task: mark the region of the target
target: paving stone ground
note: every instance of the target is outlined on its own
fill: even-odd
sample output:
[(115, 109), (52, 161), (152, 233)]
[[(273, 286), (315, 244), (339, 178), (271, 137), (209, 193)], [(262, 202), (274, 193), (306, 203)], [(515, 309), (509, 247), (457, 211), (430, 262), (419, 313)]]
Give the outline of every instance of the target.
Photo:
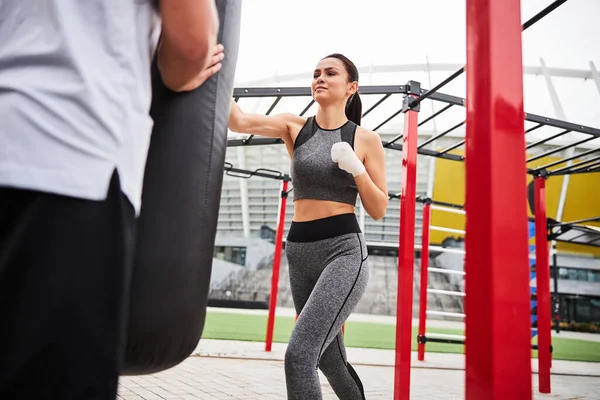
[[(119, 400), (192, 399), (216, 400), (229, 399), (257, 400), (261, 399), (286, 400), (286, 393), (283, 360), (286, 345), (275, 343), (271, 353), (264, 352), (264, 343), (202, 340), (195, 353), (176, 367), (156, 374), (121, 378)], [(427, 363), (413, 362), (411, 373), (411, 399), (437, 400), (464, 399), (464, 357), (459, 355), (426, 353)], [(552, 394), (541, 394), (537, 392), (537, 375), (532, 373), (533, 399), (600, 400), (600, 365), (592, 363), (578, 363), (555, 361), (553, 365)], [(357, 349), (348, 348), (348, 357), (364, 383), (367, 400), (393, 399), (393, 351)], [(337, 399), (323, 375), (320, 375), (324, 399)], [(532, 364), (536, 371), (535, 360)]]

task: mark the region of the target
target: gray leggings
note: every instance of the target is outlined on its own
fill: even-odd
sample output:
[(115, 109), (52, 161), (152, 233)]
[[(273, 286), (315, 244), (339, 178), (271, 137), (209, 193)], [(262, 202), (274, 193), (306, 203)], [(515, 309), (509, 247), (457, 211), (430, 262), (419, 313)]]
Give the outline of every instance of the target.
[(317, 368), (323, 372), (337, 396), (343, 400), (365, 400), (362, 383), (347, 359), (341, 328), (365, 291), (369, 277), (367, 248), (354, 214), (344, 214), (338, 216), (307, 222), (293, 222), (286, 243), (286, 251), (292, 295), (298, 317), (285, 354), (285, 370), (288, 399), (319, 400), (322, 396)]

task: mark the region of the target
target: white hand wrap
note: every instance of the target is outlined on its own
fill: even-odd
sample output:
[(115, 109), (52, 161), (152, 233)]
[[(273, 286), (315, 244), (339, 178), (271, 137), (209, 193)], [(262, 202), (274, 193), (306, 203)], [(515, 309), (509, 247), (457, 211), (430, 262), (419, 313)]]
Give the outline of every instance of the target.
[(351, 174), (355, 177), (365, 172), (365, 168), (363, 164), (357, 156), (351, 147), (347, 142), (338, 142), (333, 145), (331, 151), (331, 157), (333, 162), (338, 163), (339, 168), (346, 171)]

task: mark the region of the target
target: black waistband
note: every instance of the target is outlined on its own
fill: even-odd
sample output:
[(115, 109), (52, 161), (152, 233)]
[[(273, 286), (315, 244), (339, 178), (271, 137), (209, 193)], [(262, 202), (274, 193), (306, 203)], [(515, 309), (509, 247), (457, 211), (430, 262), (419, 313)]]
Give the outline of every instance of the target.
[(286, 241), (295, 242), (310, 242), (327, 239), (350, 233), (361, 233), (360, 227), (354, 213), (348, 213), (311, 221), (301, 222), (292, 221)]

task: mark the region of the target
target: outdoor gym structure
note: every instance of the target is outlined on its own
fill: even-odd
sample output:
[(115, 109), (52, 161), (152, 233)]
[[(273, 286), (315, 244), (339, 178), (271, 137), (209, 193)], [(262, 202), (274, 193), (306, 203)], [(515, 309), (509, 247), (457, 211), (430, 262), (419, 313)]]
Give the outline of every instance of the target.
[[(521, 33), (567, 1), (556, 0), (521, 26), (520, 0), (467, 0), (467, 64), (431, 90), (422, 89), (419, 82), (411, 81), (404, 85), (390, 86), (360, 86), (361, 96), (377, 95), (382, 97), (362, 115), (367, 115), (384, 102), (400, 98), (398, 111), (371, 130), (376, 131), (401, 113), (405, 117), (403, 134), (382, 143), (385, 149), (402, 151), (402, 185), (400, 194), (389, 194), (400, 199), (400, 225), (398, 249), (398, 281), (394, 399), (409, 399), (410, 383), (416, 199), (416, 174), (418, 154), (466, 163), (466, 191), (464, 207), (445, 207), (450, 212), (466, 213), (465, 256), (465, 315), (465, 338), (436, 338), (465, 343), (466, 369), (466, 399), (528, 399), (532, 398), (531, 365), (531, 305), (527, 217), (527, 173), (534, 177), (539, 391), (550, 394), (551, 326), (549, 240), (600, 246), (600, 232), (580, 224), (600, 219), (595, 217), (569, 222), (548, 222), (546, 212), (545, 181), (555, 176), (600, 172), (600, 146), (535, 168), (527, 166), (532, 162), (600, 138), (600, 129), (524, 112)], [(285, 218), (285, 210), (291, 180), (288, 175), (270, 169), (242, 170), (226, 162), (225, 169), (228, 174), (247, 178), (253, 176), (282, 180), (266, 339), (266, 352), (271, 350)], [(304, 115), (313, 104), (310, 88), (286, 87), (234, 88), (233, 98), (275, 98), (266, 114), (270, 114), (284, 96), (307, 97), (308, 104), (298, 115)], [(418, 144), (418, 128), (452, 107), (466, 107), (466, 119), (453, 127)], [(525, 152), (571, 132), (582, 134), (584, 138), (528, 158)], [(464, 124), (466, 128), (466, 139), (440, 151), (424, 147)], [(441, 93), (440, 89), (466, 71), (467, 99)], [(429, 199), (424, 199), (422, 261), (426, 264), (429, 251), (428, 235), (430, 209), (439, 205)], [(260, 138), (250, 135), (242, 139), (228, 139), (228, 147), (283, 144), (280, 139)], [(442, 102), (445, 106), (423, 121), (418, 120), (420, 106), (423, 101)], [(525, 135), (543, 127), (559, 128), (560, 132), (527, 145)], [(432, 335), (426, 336), (424, 317), (419, 332), (420, 353), (425, 342), (436, 340)], [(427, 281), (422, 275), (421, 294), (421, 302), (426, 301)], [(450, 152), (465, 145), (465, 157)], [(524, 121), (533, 122), (534, 126), (526, 130)], [(427, 273), (427, 266), (420, 271)]]

